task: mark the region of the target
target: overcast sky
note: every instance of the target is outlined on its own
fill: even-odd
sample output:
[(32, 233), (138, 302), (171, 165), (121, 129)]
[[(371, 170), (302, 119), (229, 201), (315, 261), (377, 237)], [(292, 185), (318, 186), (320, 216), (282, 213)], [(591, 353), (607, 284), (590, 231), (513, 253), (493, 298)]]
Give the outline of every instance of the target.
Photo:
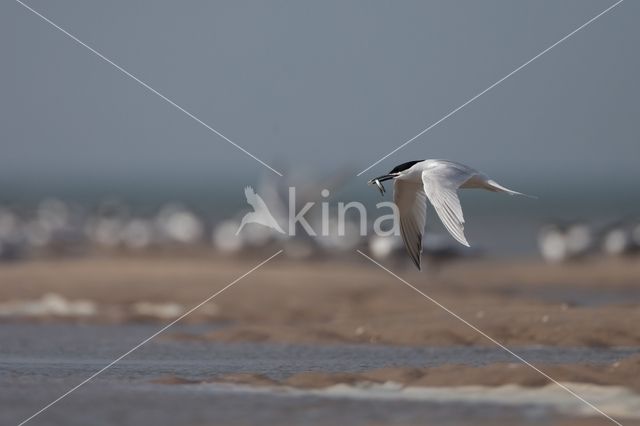
[[(611, 5), (611, 0), (489, 1), (237, 1), (27, 0), (28, 4), (269, 164), (318, 172), (346, 164), (355, 174)], [(12, 0), (0, 2), (0, 54), (3, 62), (0, 83), (0, 178), (4, 180), (74, 178), (165, 178), (262, 172), (262, 166)], [(543, 170), (543, 178), (637, 180), (640, 176), (640, 79), (640, 1), (626, 1), (367, 173), (376, 175), (410, 159), (445, 158), (461, 161), (494, 175), (530, 178)]]

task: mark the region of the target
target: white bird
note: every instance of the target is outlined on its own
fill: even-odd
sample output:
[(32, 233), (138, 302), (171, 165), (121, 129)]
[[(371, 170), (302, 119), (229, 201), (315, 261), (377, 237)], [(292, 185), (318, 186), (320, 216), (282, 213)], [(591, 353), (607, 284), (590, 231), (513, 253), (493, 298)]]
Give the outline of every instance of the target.
[(400, 231), (407, 250), (416, 267), (421, 270), (422, 238), (426, 221), (426, 202), (428, 198), (445, 227), (456, 240), (465, 246), (470, 247), (464, 235), (464, 218), (457, 192), (458, 188), (475, 188), (484, 189), (495, 192), (503, 192), (513, 195), (527, 195), (509, 189), (502, 186), (484, 174), (465, 165), (445, 160), (423, 160), (406, 162), (394, 168), (387, 174), (370, 180), (368, 184), (375, 184), (383, 195), (385, 190), (381, 182), (394, 179), (394, 202), (398, 208), (400, 219)]
[(263, 225), (284, 234), (284, 232), (269, 210), (266, 204), (258, 194), (254, 192), (253, 188), (249, 186), (245, 187), (245, 196), (248, 204), (253, 207), (254, 211), (245, 214), (241, 221), (241, 223), (236, 233), (237, 236), (244, 226), (249, 223), (255, 223)]

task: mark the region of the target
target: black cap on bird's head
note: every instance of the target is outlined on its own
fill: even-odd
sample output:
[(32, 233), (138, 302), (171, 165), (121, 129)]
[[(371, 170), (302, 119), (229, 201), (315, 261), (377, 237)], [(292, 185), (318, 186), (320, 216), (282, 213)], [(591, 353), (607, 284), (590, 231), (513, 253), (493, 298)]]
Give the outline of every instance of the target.
[(399, 176), (404, 171), (410, 168), (414, 165), (425, 160), (417, 160), (403, 163), (393, 168), (388, 174), (377, 177), (368, 181), (369, 185), (375, 184), (381, 192), (381, 195), (384, 195), (385, 189), (381, 182), (393, 179)]
[(421, 162), (425, 160), (417, 160), (415, 161), (411, 161), (403, 163), (395, 167), (391, 170), (389, 174), (399, 173), (406, 170), (410, 168), (416, 164)]

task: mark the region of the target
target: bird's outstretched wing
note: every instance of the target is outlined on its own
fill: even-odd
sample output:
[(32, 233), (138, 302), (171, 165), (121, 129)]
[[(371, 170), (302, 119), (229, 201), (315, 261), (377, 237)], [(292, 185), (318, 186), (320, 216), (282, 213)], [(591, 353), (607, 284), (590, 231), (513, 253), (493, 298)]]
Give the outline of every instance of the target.
[(412, 260), (418, 269), (421, 269), (422, 238), (426, 221), (426, 196), (421, 184), (396, 179), (394, 182), (394, 202), (398, 207), (400, 219), (400, 227), (401, 235), (407, 250)]
[(456, 163), (445, 161), (435, 160), (422, 173), (422, 177), (424, 192), (435, 209), (442, 222), (451, 235), (459, 242), (468, 247), (469, 245), (464, 234), (464, 218), (457, 192), (457, 189), (478, 172), (466, 166)]

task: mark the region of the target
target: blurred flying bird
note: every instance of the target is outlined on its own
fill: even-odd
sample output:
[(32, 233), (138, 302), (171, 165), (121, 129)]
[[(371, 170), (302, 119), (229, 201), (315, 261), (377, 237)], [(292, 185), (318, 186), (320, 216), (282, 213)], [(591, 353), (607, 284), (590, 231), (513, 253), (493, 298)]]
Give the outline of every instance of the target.
[(245, 214), (237, 231), (236, 232), (236, 236), (241, 231), (245, 224), (251, 223), (255, 223), (263, 225), (284, 234), (284, 232), (269, 210), (262, 198), (254, 191), (252, 187), (248, 186), (245, 189), (245, 196), (248, 204), (253, 207), (254, 211)]
[(430, 159), (406, 162), (392, 169), (388, 174), (380, 176), (369, 181), (371, 185), (375, 184), (383, 195), (384, 193), (382, 182), (394, 179), (394, 201), (398, 208), (400, 219), (400, 231), (406, 248), (417, 269), (421, 269), (422, 238), (426, 221), (426, 202), (428, 198), (445, 227), (457, 241), (469, 248), (469, 244), (464, 235), (464, 219), (457, 193), (458, 188), (477, 188), (497, 192), (503, 192), (513, 195), (527, 195), (509, 189), (502, 186), (484, 174), (465, 165), (445, 160), (437, 160)]

